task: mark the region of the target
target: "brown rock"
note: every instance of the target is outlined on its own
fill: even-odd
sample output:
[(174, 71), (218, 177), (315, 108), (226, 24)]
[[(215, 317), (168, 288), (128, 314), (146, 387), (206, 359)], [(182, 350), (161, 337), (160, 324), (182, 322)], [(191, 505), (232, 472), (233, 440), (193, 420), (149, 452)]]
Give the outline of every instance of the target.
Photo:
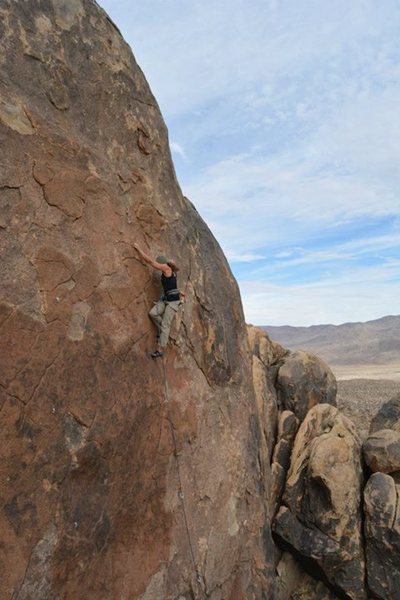
[[(192, 205), (181, 194), (171, 161), (166, 128), (154, 98), (127, 45), (103, 11), (91, 0), (43, 0), (36, 2), (2, 0), (0, 7), (2, 46), (0, 92), (0, 230), (2, 253), (0, 268), (0, 449), (0, 480), (2, 548), (0, 598), (86, 600), (203, 598), (260, 599), (272, 593), (274, 552), (270, 531), (265, 478), (260, 456), (263, 426), (253, 391), (252, 365), (238, 288), (220, 248)], [(132, 246), (136, 241), (152, 256), (163, 252), (180, 262), (180, 284), (187, 292), (187, 303), (179, 315), (164, 363), (154, 363), (147, 357), (156, 339), (147, 312), (160, 292), (159, 280), (140, 262)]]
[(266, 445), (268, 448), (268, 460), (271, 459), (276, 438), (278, 421), (278, 412), (276, 390), (272, 383), (265, 366), (257, 356), (253, 356), (253, 380), (258, 410), (261, 420)]
[(22, 135), (34, 135), (34, 128), (25, 108), (18, 100), (13, 99), (9, 101), (4, 101), (0, 103), (0, 121), (5, 125)]
[(383, 404), (371, 422), (370, 429), (370, 434), (385, 429), (391, 429), (400, 433), (400, 393), (388, 401)]
[(300, 350), (298, 351), (289, 353), (284, 359), (282, 365), (279, 369), (277, 382), (278, 398), (278, 402), (282, 408), (293, 411), (296, 416), (302, 421), (310, 409), (318, 403), (327, 403), (336, 406), (336, 393), (337, 389), (335, 377), (330, 369), (322, 360), (315, 356), (306, 352)]
[(284, 552), (277, 568), (277, 592), (275, 600), (333, 600), (337, 599), (337, 595), (330, 590), (320, 581), (314, 579), (308, 575), (290, 553)]
[(285, 355), (289, 352), (283, 348), (280, 344), (271, 340), (264, 330), (251, 325), (247, 325), (247, 331), (250, 347), (254, 355), (258, 357), (264, 365), (266, 367), (270, 367), (279, 363)]
[(399, 598), (400, 582), (400, 486), (396, 484), (391, 476), (383, 473), (375, 473), (369, 479), (364, 491), (364, 501), (365, 523), (364, 529), (366, 544), (367, 581), (373, 597), (382, 600), (393, 600)]
[(376, 432), (369, 436), (363, 446), (363, 452), (365, 461), (371, 470), (374, 472), (390, 473), (400, 471), (400, 432), (388, 429), (384, 429)]
[(278, 414), (277, 395), (275, 385), (276, 373), (281, 360), (287, 352), (278, 344), (272, 342), (263, 330), (247, 324), (247, 331), (253, 362), (253, 383), (256, 395), (257, 407), (262, 429), (259, 445), (259, 459), (264, 475), (265, 483), (268, 488), (267, 493), (272, 512), (274, 508), (274, 502), (283, 486), (285, 474), (275, 466), (271, 472), (270, 464), (277, 436), (278, 420)]
[(361, 529), (360, 491), (363, 479), (360, 461), (360, 442), (353, 424), (334, 407), (328, 404), (318, 404), (311, 409), (299, 429), (293, 446), (291, 462), (281, 506), (274, 523), (274, 531), (279, 541), (303, 560), (311, 574), (324, 579), (344, 597), (355, 599), (365, 599), (364, 580), (364, 564)]
[(285, 485), (286, 481), (287, 471), (281, 464), (277, 462), (273, 462), (271, 465), (270, 474), (271, 481), (269, 494), (270, 508), (272, 517), (275, 516), (280, 506), (281, 500)]
[(299, 425), (299, 421), (295, 415), (290, 410), (286, 410), (281, 413), (279, 418), (278, 435), (279, 440), (283, 440), (293, 442), (297, 433)]
[(286, 479), (286, 475), (290, 465), (291, 453), (295, 437), (299, 426), (299, 422), (295, 415), (290, 411), (284, 411), (279, 415), (278, 437), (278, 441), (274, 449), (271, 467), (271, 488), (270, 499), (271, 511), (274, 516), (279, 507)]

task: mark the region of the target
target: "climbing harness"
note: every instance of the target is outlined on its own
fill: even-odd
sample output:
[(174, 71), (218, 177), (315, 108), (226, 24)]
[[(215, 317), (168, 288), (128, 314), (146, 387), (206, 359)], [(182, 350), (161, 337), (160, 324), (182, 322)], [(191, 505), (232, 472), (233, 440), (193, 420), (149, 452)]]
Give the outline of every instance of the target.
[[(202, 597), (206, 598), (207, 596), (205, 589), (205, 585), (204, 578), (196, 564), (194, 552), (190, 532), (187, 513), (185, 503), (185, 499), (180, 472), (179, 457), (177, 446), (177, 442), (174, 427), (171, 418), (167, 415), (165, 417), (169, 424), (173, 443), (177, 477), (178, 485), (178, 496), (180, 500), (183, 514), (192, 564), (196, 577), (196, 581), (199, 587)], [(169, 394), (168, 383), (164, 359), (163, 357), (161, 361), (162, 362), (164, 386), (164, 404), (169, 404)]]
[(180, 292), (179, 289), (173, 289), (165, 292), (164, 296), (165, 296), (166, 301), (174, 301), (178, 300), (180, 296)]

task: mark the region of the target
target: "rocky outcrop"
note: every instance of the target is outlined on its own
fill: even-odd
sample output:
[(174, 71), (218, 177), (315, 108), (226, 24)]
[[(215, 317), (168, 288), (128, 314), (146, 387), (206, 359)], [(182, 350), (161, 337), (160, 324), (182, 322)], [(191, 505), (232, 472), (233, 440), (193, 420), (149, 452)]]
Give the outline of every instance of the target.
[(255, 326), (247, 325), (247, 332), (249, 343), (252, 353), (252, 360), (253, 382), (256, 398), (257, 406), (262, 428), (263, 444), (267, 450), (269, 465), (276, 442), (278, 423), (278, 407), (277, 392), (275, 383), (278, 370), (283, 358), (288, 352), (279, 345), (272, 341), (265, 332)]
[(400, 433), (389, 429), (386, 429), (377, 431), (369, 436), (363, 446), (364, 460), (372, 472), (392, 473), (400, 470)]
[(400, 433), (400, 394), (398, 394), (383, 405), (371, 421), (370, 429), (370, 433), (386, 429), (390, 429), (399, 433)]
[[(276, 571), (277, 575), (275, 600), (318, 599), (347, 598), (366, 599), (364, 549), (362, 535), (362, 507), (361, 492), (363, 481), (361, 442), (351, 421), (344, 417), (335, 406), (335, 382), (328, 367), (316, 357), (302, 353), (300, 358), (284, 352), (276, 352), (276, 346), (266, 335), (262, 343), (252, 327), (250, 341), (259, 366), (256, 376), (256, 385), (263, 379), (259, 376), (264, 365), (264, 380), (274, 382), (277, 393), (278, 429), (274, 435), (276, 442), (273, 450), (269, 475), (271, 483), (269, 487), (271, 513), (274, 535), (284, 554), (277, 553)], [(284, 410), (288, 401), (304, 419), (299, 429), (299, 420), (293, 411)], [(265, 382), (259, 386), (259, 396), (267, 396), (268, 386)], [(273, 412), (262, 411), (258, 403), (261, 419), (268, 417)], [(261, 345), (267, 360), (259, 360)], [(264, 442), (264, 456), (267, 451), (267, 443)], [(328, 397), (332, 405), (324, 402)]]
[(400, 486), (396, 485), (392, 477), (383, 473), (375, 473), (370, 477), (364, 492), (365, 530), (367, 571), (368, 585), (374, 597), (383, 600), (392, 600), (400, 598)]
[(361, 443), (351, 422), (339, 413), (338, 409), (328, 404), (319, 404), (311, 409), (300, 427), (293, 447), (291, 463), (281, 507), (275, 519), (274, 532), (278, 539), (298, 556), (303, 557), (341, 595), (355, 600), (365, 598), (360, 493), (363, 480), (360, 458)]
[(330, 589), (326, 587), (322, 581), (317, 581), (305, 572), (303, 568), (290, 553), (284, 552), (277, 567), (277, 591), (275, 600), (335, 600), (337, 597)]
[(336, 395), (337, 389), (335, 377), (329, 367), (317, 357), (301, 350), (289, 353), (284, 359), (283, 363), (279, 370), (277, 382), (278, 398), (279, 405), (282, 409), (291, 410), (301, 422), (304, 419), (308, 411), (317, 403), (327, 403), (336, 406)]
[(295, 415), (290, 411), (284, 411), (280, 414), (278, 432), (278, 440), (275, 446), (271, 466), (271, 490), (270, 494), (272, 515), (275, 515), (280, 505), (282, 495), (286, 481), (287, 474), (290, 464), (292, 448), (295, 437), (299, 426), (299, 422)]
[(368, 585), (373, 597), (382, 600), (390, 600), (400, 597), (400, 489), (399, 483), (400, 459), (400, 396), (397, 395), (384, 404), (372, 420), (370, 430), (370, 434), (363, 447), (364, 459), (372, 474), (368, 481), (364, 491), (364, 508), (365, 520), (364, 527)]
[[(239, 291), (218, 244), (177, 184), (168, 146), (167, 132), (155, 100), (128, 47), (104, 12), (92, 0), (1, 0), (0, 17), (2, 43), (0, 93), (0, 165), (1, 241), (0, 372), (1, 522), (2, 540), (0, 598), (20, 600), (29, 598), (75, 600), (210, 598), (260, 599), (272, 589), (273, 544), (270, 531), (265, 486), (258, 459), (261, 428), (253, 387), (251, 364)], [(164, 253), (175, 258), (180, 266), (180, 285), (186, 290), (188, 302), (175, 323), (173, 339), (163, 365), (147, 357), (154, 344), (154, 331), (146, 313), (159, 293), (159, 283), (138, 259), (132, 243), (137, 242), (150, 254)]]

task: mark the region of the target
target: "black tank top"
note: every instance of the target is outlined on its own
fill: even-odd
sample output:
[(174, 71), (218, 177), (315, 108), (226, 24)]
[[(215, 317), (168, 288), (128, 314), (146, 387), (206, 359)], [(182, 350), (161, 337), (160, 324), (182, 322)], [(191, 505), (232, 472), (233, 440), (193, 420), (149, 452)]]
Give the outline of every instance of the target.
[(166, 300), (171, 302), (180, 300), (179, 290), (177, 288), (177, 274), (173, 272), (171, 276), (167, 277), (163, 272), (161, 276), (161, 280), (165, 297)]

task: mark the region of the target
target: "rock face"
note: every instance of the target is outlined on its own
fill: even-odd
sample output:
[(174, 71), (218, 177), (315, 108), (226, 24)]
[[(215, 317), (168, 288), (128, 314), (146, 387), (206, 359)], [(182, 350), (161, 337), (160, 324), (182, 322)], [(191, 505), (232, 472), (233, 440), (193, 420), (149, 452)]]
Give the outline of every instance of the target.
[[(103, 11), (92, 0), (2, 0), (0, 6), (1, 57), (0, 102), (1, 304), (0, 371), (1, 523), (2, 539), (0, 597), (7, 599), (113, 600), (195, 598), (261, 599), (272, 589), (273, 546), (269, 527), (268, 506), (258, 455), (261, 426), (253, 389), (251, 364), (241, 304), (236, 283), (214, 238), (178, 187), (170, 155), (166, 129), (156, 103), (127, 45)], [(146, 313), (160, 293), (159, 283), (138, 259), (132, 243), (137, 242), (150, 254), (166, 253), (180, 263), (180, 286), (186, 289), (188, 301), (176, 320), (173, 339), (164, 364), (151, 362), (147, 355), (154, 345), (154, 331)]]
[(293, 447), (291, 462), (281, 506), (274, 523), (274, 530), (277, 537), (283, 544), (314, 567), (315, 573), (324, 578), (342, 597), (355, 599), (365, 598), (360, 493), (363, 480), (360, 456), (361, 443), (351, 422), (339, 413), (338, 409), (328, 404), (318, 404), (311, 409), (300, 427)]

